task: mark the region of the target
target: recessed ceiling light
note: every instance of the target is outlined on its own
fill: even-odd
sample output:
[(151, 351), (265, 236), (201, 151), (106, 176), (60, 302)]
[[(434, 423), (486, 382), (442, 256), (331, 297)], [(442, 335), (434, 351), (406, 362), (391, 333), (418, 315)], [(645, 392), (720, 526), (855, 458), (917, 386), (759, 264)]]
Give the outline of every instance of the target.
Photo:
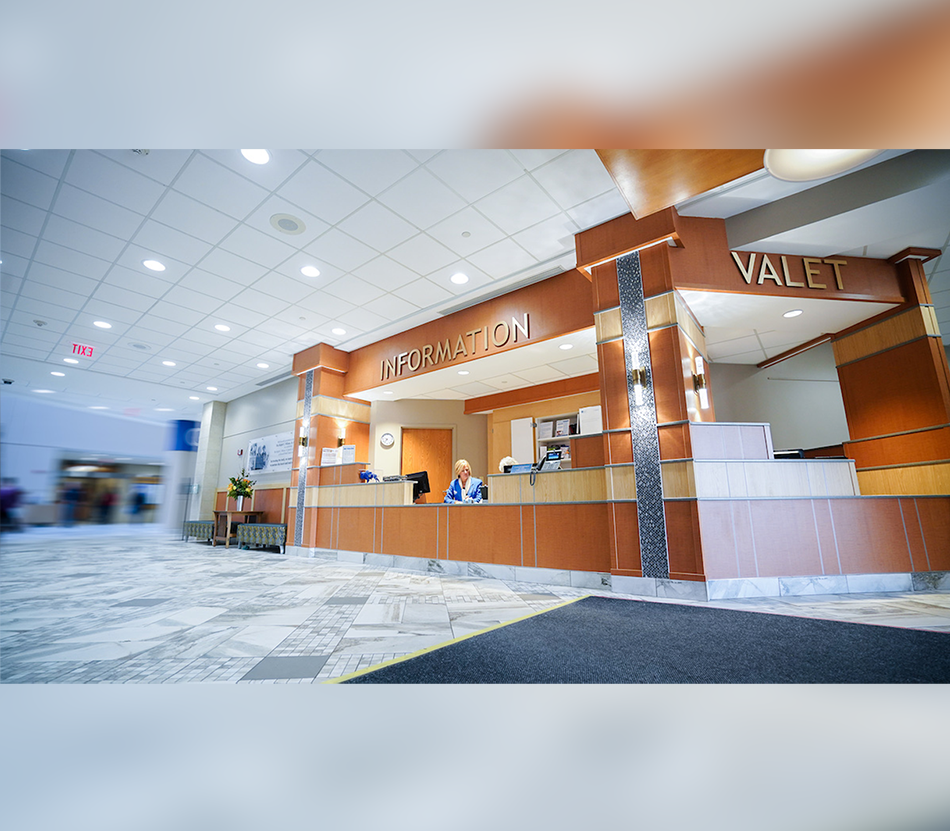
[(467, 238), (471, 236), (471, 232), (466, 230), (466, 231), (461, 232), (461, 236), (464, 238)]
[(156, 408), (156, 410), (154, 411), (161, 412), (172, 412), (174, 408)]
[(794, 318), (804, 313), (801, 309), (794, 309), (788, 311), (783, 314), (783, 317), (788, 318)]
[(54, 371), (50, 373), (50, 374), (54, 376), (61, 377), (65, 377), (65, 373)]
[(256, 365), (258, 368), (265, 369), (269, 368), (269, 364), (261, 362)]
[(308, 277), (317, 277), (321, 274), (315, 266), (309, 265), (300, 268), (301, 273)]
[(32, 390), (37, 393), (46, 394), (53, 393), (53, 391), (52, 390), (44, 389), (34, 389), (36, 390)]
[(451, 276), (451, 281), (456, 284), (460, 285), (468, 282), (469, 278), (467, 275), (461, 272), (459, 272)]
[(159, 272), (166, 270), (166, 267), (160, 262), (156, 260), (150, 259), (146, 259), (148, 260), (143, 260), (142, 264), (147, 268), (154, 271)]
[(883, 150), (817, 149), (794, 149), (778, 150), (768, 149), (764, 155), (764, 166), (773, 177), (786, 181), (798, 182), (811, 181), (847, 172), (881, 154)]
[(218, 391), (218, 389), (217, 387), (209, 386), (205, 388), (209, 391)]
[(385, 390), (384, 389), (383, 394), (388, 395), (392, 395), (394, 394), (393, 391), (389, 390)]
[(268, 151), (261, 149), (242, 149), (241, 152), (245, 159), (255, 164), (261, 165), (267, 163), (270, 158)]
[(94, 326), (104, 329), (108, 329), (112, 328), (112, 324), (104, 321), (94, 321)]
[(330, 331), (335, 335), (341, 336), (346, 334), (346, 330), (342, 328), (336, 327), (338, 328), (334, 328)]
[(189, 399), (192, 400), (197, 401), (201, 399), (197, 396), (190, 396)]
[(559, 349), (564, 350), (569, 350), (573, 348), (573, 344), (569, 343), (564, 343), (559, 345)]
[(304, 222), (299, 218), (289, 214), (280, 213), (270, 216), (270, 224), (277, 230), (282, 233), (290, 235), (297, 235), (303, 233), (306, 229)]
[(464, 376), (470, 374), (469, 371), (465, 370), (460, 370), (459, 369), (458, 374)]
[(222, 332), (226, 332), (230, 331), (230, 327), (226, 325), (222, 324), (216, 324), (214, 328), (217, 330)]
[(63, 361), (70, 364), (77, 364), (80, 362), (76, 359), (70, 358), (64, 358)]
[(169, 367), (173, 367), (177, 365), (176, 362), (167, 360), (162, 362), (163, 365)]
[(94, 406), (90, 406), (89, 408), (91, 409), (98, 410), (105, 410), (110, 409), (106, 406), (98, 405)]

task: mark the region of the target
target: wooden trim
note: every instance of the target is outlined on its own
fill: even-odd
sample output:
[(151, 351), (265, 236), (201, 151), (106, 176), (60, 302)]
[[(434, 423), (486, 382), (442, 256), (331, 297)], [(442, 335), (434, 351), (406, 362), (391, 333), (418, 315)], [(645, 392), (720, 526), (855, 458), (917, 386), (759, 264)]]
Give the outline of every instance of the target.
[(771, 358), (757, 364), (757, 368), (762, 369), (770, 367), (783, 361), (801, 354), (815, 347), (831, 341), (835, 337), (831, 334), (826, 333), (804, 343), (783, 352)]
[(888, 262), (895, 265), (902, 262), (907, 259), (914, 259), (924, 263), (928, 262), (943, 254), (942, 250), (936, 249), (915, 247), (909, 247), (887, 259)]
[(631, 252), (663, 242), (668, 239), (678, 240), (677, 215), (674, 209), (672, 207), (638, 220), (631, 214), (626, 214), (575, 235), (576, 260), (578, 268), (589, 268)]
[(294, 355), (292, 370), (293, 374), (300, 375), (312, 369), (322, 369), (345, 374), (349, 369), (350, 353), (344, 352), (324, 343), (318, 343)]
[(499, 409), (590, 392), (600, 392), (600, 379), (599, 372), (527, 387), (465, 400), (463, 413), (467, 415), (491, 412)]

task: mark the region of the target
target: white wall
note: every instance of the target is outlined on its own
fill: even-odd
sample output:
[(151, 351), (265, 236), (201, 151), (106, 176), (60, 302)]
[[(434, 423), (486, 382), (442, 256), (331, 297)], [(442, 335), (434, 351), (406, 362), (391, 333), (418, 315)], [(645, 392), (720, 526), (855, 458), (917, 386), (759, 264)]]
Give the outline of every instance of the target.
[[(453, 428), (453, 460), (464, 457), (469, 461), (474, 476), (483, 479), (488, 472), (487, 467), (487, 415), (464, 415), (464, 402), (445, 400), (406, 400), (387, 402), (375, 402), (371, 405), (370, 458), (371, 469), (381, 477), (385, 475), (398, 475), (400, 471), (401, 447), (401, 427)], [(389, 448), (383, 448), (380, 444), (380, 436), (389, 431), (395, 438), (395, 444)]]
[(717, 422), (767, 422), (771, 424), (773, 443), (775, 450), (820, 447), (837, 444), (850, 439), (831, 344), (826, 344), (763, 370), (751, 365), (709, 363), (708, 368)]
[(162, 461), (168, 433), (169, 426), (69, 408), (5, 392), (0, 407), (0, 473), (4, 477), (15, 477), (32, 502), (54, 501), (61, 459), (78, 453), (94, 453)]
[[(246, 465), (248, 444), (251, 439), (294, 431), (299, 381), (294, 377), (228, 403), (226, 413), (218, 478), (218, 488), (227, 487), (229, 477), (237, 476)], [(291, 479), (291, 471), (253, 475), (256, 485), (287, 484)], [(244, 455), (238, 456), (238, 450), (243, 450)]]

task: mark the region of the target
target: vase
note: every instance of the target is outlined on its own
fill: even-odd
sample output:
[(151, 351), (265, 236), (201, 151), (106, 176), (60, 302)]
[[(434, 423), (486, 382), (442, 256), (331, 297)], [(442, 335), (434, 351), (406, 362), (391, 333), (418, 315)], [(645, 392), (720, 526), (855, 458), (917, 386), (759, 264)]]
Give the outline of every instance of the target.
[(235, 496), (236, 510), (241, 512), (243, 509), (243, 505), (245, 497), (243, 496)]

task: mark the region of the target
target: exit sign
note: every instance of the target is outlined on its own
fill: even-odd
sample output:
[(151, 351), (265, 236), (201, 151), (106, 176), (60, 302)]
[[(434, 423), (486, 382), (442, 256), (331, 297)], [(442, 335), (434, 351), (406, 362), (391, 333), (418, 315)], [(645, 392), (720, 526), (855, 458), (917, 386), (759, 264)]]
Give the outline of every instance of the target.
[(93, 346), (73, 343), (73, 354), (89, 358), (93, 357)]

